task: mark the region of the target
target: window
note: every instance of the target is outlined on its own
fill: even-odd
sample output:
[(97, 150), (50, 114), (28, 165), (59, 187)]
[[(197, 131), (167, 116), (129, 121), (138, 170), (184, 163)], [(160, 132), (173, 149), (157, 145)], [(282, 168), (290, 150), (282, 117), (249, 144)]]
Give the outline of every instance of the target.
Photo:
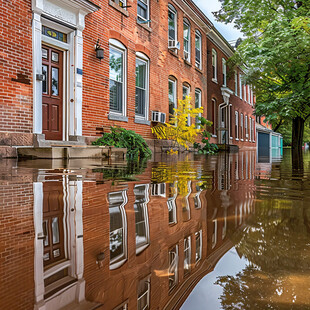
[(235, 94), (237, 97), (238, 93), (238, 75), (236, 70), (235, 72)]
[(168, 32), (169, 40), (173, 40), (177, 41), (177, 13), (175, 9), (172, 5), (169, 4), (168, 7)]
[(109, 80), (110, 102), (110, 112), (120, 114), (125, 116), (126, 114), (125, 108), (126, 102), (125, 104), (126, 92), (125, 65), (126, 51), (125, 47), (119, 42), (115, 40), (111, 39), (110, 42), (109, 70)]
[(213, 48), (212, 50), (212, 80), (216, 82), (217, 82), (217, 53)]
[(194, 201), (195, 209), (200, 209), (202, 205), (201, 202), (200, 195), (202, 191), (202, 190), (197, 184), (196, 188), (197, 192), (194, 197)]
[(182, 197), (181, 203), (182, 209), (182, 213), (183, 221), (189, 221), (191, 219), (190, 210), (189, 197), (191, 193), (191, 181), (188, 181), (187, 184), (187, 195)]
[(240, 90), (239, 96), (241, 100), (242, 98), (242, 84), (243, 86), (242, 81), (242, 76), (243, 75), (239, 74), (239, 92)]
[(242, 141), (243, 139), (243, 134), (244, 136), (243, 129), (243, 115), (241, 112), (240, 119), (240, 137)]
[(128, 310), (128, 301), (125, 302), (113, 309), (114, 310)]
[(137, 185), (134, 187), (135, 201), (134, 206), (135, 216), (136, 238), (136, 254), (141, 253), (149, 244), (149, 228), (148, 215), (147, 204), (149, 201), (149, 185)]
[(119, 267), (126, 261), (127, 257), (127, 226), (126, 213), (124, 207), (127, 202), (127, 198), (126, 191), (119, 192), (109, 193), (108, 197), (109, 203), (110, 225), (110, 269), (115, 269)]
[(225, 207), (224, 211), (224, 215), (222, 233), (222, 240), (224, 240), (226, 236), (227, 232), (227, 210)]
[(190, 95), (190, 86), (187, 84), (183, 84), (182, 90), (183, 94), (182, 100), (183, 98), (183, 100), (187, 98), (186, 97)]
[(196, 31), (195, 34), (195, 66), (200, 69), (202, 68), (201, 61), (202, 57), (201, 56), (201, 46), (202, 44), (201, 39), (201, 35), (199, 31)]
[(168, 271), (169, 287), (169, 291), (170, 291), (177, 285), (178, 281), (178, 245), (176, 245), (171, 249), (169, 251), (169, 266)]
[[(195, 108), (200, 108), (201, 106), (201, 91), (200, 89), (196, 89), (195, 92)], [(198, 118), (202, 116), (200, 112), (199, 114), (196, 118), (196, 127), (199, 128), (200, 128), (200, 122)]]
[(217, 219), (214, 219), (212, 222), (213, 231), (212, 236), (212, 249), (216, 246), (217, 242)]
[(201, 260), (202, 254), (202, 230), (199, 230), (201, 231), (195, 233), (196, 249), (195, 257), (195, 261), (196, 263)]
[(116, 3), (116, 4), (125, 9), (126, 7), (126, 0), (112, 0), (112, 2)]
[(153, 196), (157, 196), (166, 197), (166, 184), (164, 183), (154, 183), (153, 185), (152, 183), (151, 191), (151, 195)]
[(135, 109), (136, 117), (141, 118), (147, 120), (148, 118), (149, 100), (149, 62), (147, 57), (140, 53), (137, 53), (136, 64), (136, 86), (135, 105)]
[(217, 106), (216, 99), (212, 99), (211, 110), (212, 108), (211, 115), (211, 120), (213, 123), (212, 127), (212, 131), (213, 135), (217, 136), (216, 135), (216, 129), (217, 119), (217, 115), (216, 110), (217, 112)]
[(246, 114), (245, 119), (244, 125), (245, 129), (244, 127), (245, 131), (245, 136), (247, 142), (248, 136), (248, 132), (247, 127), (248, 129), (247, 125), (248, 127), (248, 118)]
[(151, 275), (149, 275), (149, 276), (139, 281), (139, 282), (138, 288), (137, 309), (140, 310), (150, 309), (150, 287), (151, 281), (150, 283), (151, 277)]
[(249, 124), (248, 126), (249, 130), (249, 139), (250, 143), (252, 139), (251, 132), (252, 134), (252, 128), (251, 127), (252, 123), (251, 122), (251, 118), (250, 117), (248, 118)]
[(227, 70), (226, 61), (223, 57), (222, 61), (222, 65), (223, 79), (223, 86), (226, 86), (227, 84)]
[(188, 237), (184, 239), (184, 276), (188, 275), (190, 273), (191, 265), (191, 238), (189, 235)]
[(148, 26), (149, 22), (149, 0), (138, 0), (138, 4), (137, 11), (138, 21), (141, 22), (146, 23)]
[(190, 57), (191, 45), (190, 40), (191, 30), (189, 21), (185, 19), (183, 23), (183, 31), (184, 49), (184, 59), (189, 62), (190, 62)]
[(176, 80), (172, 79), (169, 79), (168, 86), (169, 84), (169, 121), (174, 114), (174, 109), (177, 108), (177, 104), (176, 89)]
[(238, 114), (238, 113), (239, 112), (235, 111), (235, 139), (237, 140), (239, 138), (238, 131), (238, 117), (239, 119)]
[(169, 217), (169, 224), (176, 224), (177, 222), (177, 208), (176, 204), (177, 192), (177, 183), (175, 182), (176, 183), (171, 183), (167, 186), (169, 186), (169, 194), (167, 202)]

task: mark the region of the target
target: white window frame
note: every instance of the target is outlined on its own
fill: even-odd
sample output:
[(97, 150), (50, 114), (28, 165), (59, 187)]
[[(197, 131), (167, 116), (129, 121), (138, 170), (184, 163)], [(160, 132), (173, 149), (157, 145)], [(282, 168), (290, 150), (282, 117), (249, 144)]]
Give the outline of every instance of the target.
[(249, 138), (248, 133), (248, 117), (249, 116), (245, 115), (244, 127), (245, 133), (245, 140), (248, 141), (248, 136)]
[(215, 247), (217, 243), (217, 219), (213, 219), (212, 222), (212, 227), (214, 227), (214, 230), (212, 234), (212, 249), (215, 248)]
[[(168, 209), (168, 219), (169, 225), (173, 225), (177, 223), (177, 209), (176, 200), (178, 191), (177, 188), (177, 182), (174, 182), (173, 185), (173, 195), (168, 197), (167, 203)], [(173, 219), (174, 220), (170, 221), (169, 213), (172, 212), (173, 218)]]
[[(144, 219), (144, 224), (146, 235), (146, 240), (144, 243), (140, 244), (137, 243), (137, 238), (136, 241), (136, 255), (140, 254), (142, 252), (149, 246), (150, 242), (149, 224), (148, 211), (147, 204), (148, 206), (149, 198), (149, 184), (137, 184), (139, 185), (135, 185), (134, 190), (135, 198), (136, 196), (136, 190), (140, 188), (144, 188), (144, 198), (142, 204)], [(137, 225), (136, 219), (135, 221), (135, 225)], [(135, 203), (136, 205), (136, 200)]]
[[(137, 16), (138, 22), (140, 21), (141, 23), (141, 21), (148, 26), (149, 26), (149, 22), (148, 22), (150, 18), (150, 13), (149, 15), (150, 9), (149, 0), (138, 0), (137, 3)], [(147, 17), (145, 18), (138, 14), (139, 1), (140, 1), (145, 4), (145, 5), (147, 8)]]
[[(119, 208), (121, 213), (122, 219), (123, 239), (123, 253), (121, 256), (117, 257), (112, 260), (110, 260), (110, 270), (113, 270), (118, 268), (122, 266), (127, 260), (127, 220), (125, 208), (124, 208), (128, 201), (126, 190), (121, 191), (108, 193), (110, 194), (108, 195), (115, 194), (121, 194), (123, 198), (123, 202), (119, 205)], [(109, 205), (111, 203), (110, 199), (109, 201)], [(111, 228), (109, 229), (110, 233), (111, 233)]]
[(248, 117), (249, 127), (248, 125), (249, 137), (249, 142), (253, 141), (252, 140), (251, 133), (251, 117)]
[(146, 77), (145, 86), (146, 84), (145, 92), (146, 90), (145, 97), (145, 115), (144, 117), (140, 115), (135, 114), (135, 118), (143, 120), (148, 121), (149, 115), (149, 80), (150, 82), (149, 75), (149, 71), (150, 73), (149, 66), (149, 59), (145, 54), (138, 52), (136, 54), (136, 61), (137, 59), (139, 60), (146, 63)]
[(214, 115), (212, 115), (213, 119), (212, 122), (213, 120), (213, 135), (211, 136), (216, 137), (217, 137), (217, 131), (216, 127), (218, 119), (217, 118), (217, 100), (214, 98), (213, 97), (211, 101), (212, 103)]
[[(178, 265), (179, 257), (178, 250), (178, 246), (177, 244), (172, 248), (168, 251), (169, 261), (168, 276), (169, 282), (171, 277), (170, 275), (172, 274), (174, 278), (174, 282), (172, 286), (168, 288), (170, 293), (177, 285), (178, 283)], [(172, 261), (170, 259), (170, 255), (171, 253), (174, 254), (174, 257)]]
[[(190, 273), (191, 269), (191, 236), (189, 236), (184, 239), (184, 276), (188, 275)], [(188, 269), (186, 269), (187, 260), (188, 258)], [(188, 241), (188, 246), (186, 249), (186, 241)]]
[[(201, 34), (197, 29), (195, 32), (195, 67), (196, 67), (201, 70), (202, 68), (202, 38)], [(200, 49), (196, 49), (196, 39), (198, 36), (200, 47)], [(200, 61), (198, 62), (196, 59), (196, 54), (198, 50), (199, 52)]]
[[(137, 300), (137, 308), (138, 310), (142, 310), (149, 309), (150, 305), (150, 297), (151, 279), (151, 275), (148, 275), (148, 276), (138, 282), (142, 282), (147, 283), (147, 290), (140, 295), (138, 293)], [(139, 307), (139, 301), (146, 295), (147, 297), (147, 303), (146, 307), (142, 308)]]
[(169, 109), (170, 105), (169, 96), (169, 83), (172, 83), (173, 87), (174, 94), (173, 95), (174, 104), (174, 108), (177, 108), (177, 80), (169, 78), (168, 81), (168, 103), (169, 119), (171, 118), (171, 117)]
[(243, 95), (242, 92), (243, 94), (242, 84), (243, 86), (242, 81), (242, 76), (243, 75), (239, 74), (239, 95), (240, 99), (243, 99)]
[(177, 41), (178, 35), (178, 31), (177, 33), (178, 28), (177, 21), (177, 11), (174, 6), (173, 6), (170, 4), (168, 4), (168, 13), (170, 12), (174, 14), (174, 24), (175, 36), (174, 38), (170, 38), (169, 35), (169, 13), (168, 16), (168, 40), (173, 40)]
[[(184, 58), (186, 61), (191, 62), (191, 26), (188, 20), (186, 19), (184, 19), (183, 22), (183, 42)], [(184, 32), (184, 28), (185, 24), (188, 28), (189, 34), (189, 39), (185, 38)], [(188, 43), (188, 50), (186, 50), (185, 45), (185, 41), (189, 42)], [(187, 60), (185, 56), (185, 55), (187, 53), (188, 55)]]
[[(202, 93), (200, 89), (196, 88), (195, 91), (195, 108), (200, 108), (202, 105)], [(196, 126), (199, 130), (200, 127), (198, 119), (196, 117), (195, 124), (196, 122)], [(196, 106), (196, 95), (198, 95), (198, 106)], [(198, 117), (201, 117), (202, 115), (203, 114), (199, 113)]]
[(238, 96), (238, 74), (236, 70), (235, 73), (235, 95)]
[[(120, 115), (126, 117), (127, 113), (127, 50), (125, 46), (120, 42), (114, 39), (110, 39), (109, 42), (109, 50), (113, 49), (122, 53), (123, 55), (123, 82), (122, 89), (123, 93), (122, 102), (122, 112), (111, 110), (109, 101), (109, 114), (116, 115)], [(110, 81), (110, 77), (109, 75), (109, 79)]]
[[(195, 241), (196, 245), (195, 254), (195, 262), (196, 264), (201, 260), (202, 256), (202, 230), (201, 230), (195, 233)], [(197, 236), (199, 239), (199, 253), (197, 256)]]
[(212, 81), (217, 83), (217, 53), (215, 49), (212, 49)]
[(243, 136), (244, 138), (244, 133), (243, 129), (244, 131), (243, 124), (243, 113), (241, 113), (240, 116), (240, 129), (241, 133), (240, 138), (242, 142), (244, 140)]
[(239, 117), (239, 112), (237, 111), (235, 111), (235, 139), (238, 140), (239, 140), (239, 123), (238, 125)]
[[(110, 0), (113, 2), (118, 5), (122, 8), (126, 10), (127, 9), (126, 6), (127, 1), (125, 0)], [(120, 4), (121, 2), (121, 6)]]
[(227, 70), (226, 59), (222, 58), (222, 64), (223, 80), (223, 86), (226, 87), (227, 85)]

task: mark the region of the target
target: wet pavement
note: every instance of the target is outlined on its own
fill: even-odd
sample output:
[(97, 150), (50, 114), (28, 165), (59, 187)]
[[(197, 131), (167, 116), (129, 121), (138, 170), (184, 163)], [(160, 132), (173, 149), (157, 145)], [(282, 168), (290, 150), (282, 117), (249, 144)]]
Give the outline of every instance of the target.
[(138, 164), (122, 162), (107, 163), (95, 160), (37, 160), (29, 161), (1, 160), (0, 165), (0, 309), (176, 309), (310, 309), (310, 153), (304, 154), (304, 171), (292, 171), (290, 153), (285, 151), (283, 158), (256, 158), (256, 151), (231, 154), (219, 154), (215, 156), (170, 156)]

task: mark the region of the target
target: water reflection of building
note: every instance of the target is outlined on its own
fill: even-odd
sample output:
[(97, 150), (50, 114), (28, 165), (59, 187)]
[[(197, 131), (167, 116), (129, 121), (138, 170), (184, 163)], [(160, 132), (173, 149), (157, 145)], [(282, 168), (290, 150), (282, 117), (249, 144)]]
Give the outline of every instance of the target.
[[(0, 301), (0, 309), (23, 309), (27, 308), (46, 309), (59, 309), (66, 305), (81, 304), (88, 310), (102, 304), (104, 309), (145, 309), (152, 308), (167, 309), (178, 308), (184, 301), (201, 278), (212, 270), (218, 261), (233, 245), (231, 235), (244, 226), (246, 219), (253, 211), (253, 188), (255, 165), (255, 152), (210, 158), (204, 164), (204, 178), (210, 181), (205, 187), (196, 181), (151, 184), (151, 166), (139, 177), (139, 181), (104, 181), (100, 173), (92, 173), (85, 179), (69, 170), (43, 171), (33, 180), (33, 172), (28, 170), (28, 178), (20, 180), (19, 185), (6, 184), (0, 192), (0, 200), (6, 207), (0, 215), (1, 231), (1, 265), (5, 271), (1, 278), (2, 291)], [(10, 225), (4, 221), (11, 215)], [(23, 284), (16, 283), (18, 277)]]

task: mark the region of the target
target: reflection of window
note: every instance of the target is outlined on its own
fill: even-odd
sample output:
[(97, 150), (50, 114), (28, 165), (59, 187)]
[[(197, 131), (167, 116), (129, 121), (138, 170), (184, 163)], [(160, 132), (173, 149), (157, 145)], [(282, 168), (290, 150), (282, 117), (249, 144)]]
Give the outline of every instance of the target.
[(148, 58), (141, 53), (137, 53), (136, 64), (136, 85), (135, 106), (135, 110), (136, 116), (140, 118), (147, 119), (148, 117), (148, 104), (149, 82), (149, 63)]
[(151, 277), (149, 274), (149, 276), (140, 281), (138, 287), (138, 304), (137, 308), (138, 310), (142, 310), (149, 309), (150, 307), (150, 283)]
[(202, 191), (199, 186), (196, 186), (197, 193), (196, 193), (194, 197), (194, 201), (195, 209), (199, 209), (201, 208), (201, 204), (200, 195)]
[(125, 70), (125, 66), (126, 50), (124, 46), (119, 42), (115, 40), (111, 39), (110, 42), (109, 70), (109, 78), (110, 104), (110, 108), (111, 112), (117, 113), (119, 114), (126, 115), (125, 108), (125, 101), (126, 103), (125, 96), (126, 82), (125, 75), (126, 77)]
[(189, 235), (188, 237), (184, 239), (184, 276), (188, 275), (190, 273), (191, 265), (191, 238)]
[(177, 84), (176, 80), (172, 79), (169, 79), (168, 85), (169, 87), (169, 95), (168, 93), (169, 101), (169, 121), (174, 114), (175, 113), (174, 110), (175, 109), (177, 108), (177, 103), (176, 88), (176, 84)]
[(201, 35), (199, 31), (197, 30), (195, 33), (195, 66), (200, 69), (202, 68), (201, 61), (202, 57), (201, 56)]
[(184, 59), (188, 61), (190, 61), (190, 53), (191, 49), (190, 42), (190, 31), (191, 33), (190, 24), (188, 21), (189, 20), (184, 20), (183, 25), (183, 30), (184, 48)]
[(172, 5), (169, 4), (168, 7), (168, 28), (169, 40), (177, 40), (177, 13), (175, 9)]
[(136, 254), (138, 254), (144, 250), (149, 244), (149, 228), (148, 217), (147, 204), (149, 200), (148, 194), (148, 190), (149, 186), (147, 185), (136, 185), (134, 189), (135, 199), (134, 209), (135, 211), (135, 216), (136, 238)]
[(171, 290), (177, 285), (178, 281), (178, 245), (176, 245), (171, 249), (169, 251), (169, 267), (168, 271), (169, 285), (169, 290)]
[(196, 263), (201, 259), (202, 255), (202, 230), (199, 230), (201, 231), (195, 233), (196, 249), (195, 257), (195, 261)]
[(167, 186), (169, 186), (169, 197), (167, 201), (168, 210), (169, 214), (169, 224), (173, 224), (177, 223), (177, 208), (176, 203), (177, 191), (177, 187), (176, 183), (171, 183)]
[(191, 193), (191, 181), (188, 181), (187, 184), (187, 194), (186, 196), (182, 198), (182, 209), (183, 221), (187, 221), (190, 220), (190, 210), (189, 197)]
[(128, 302), (127, 301), (125, 302), (113, 309), (114, 310), (128, 310)]
[(127, 202), (127, 198), (126, 191), (119, 192), (109, 193), (109, 202), (110, 224), (110, 269), (114, 269), (120, 267), (124, 263), (127, 258), (127, 226), (126, 213), (124, 207)]
[(216, 245), (217, 241), (217, 219), (214, 219), (212, 222), (212, 247), (213, 249)]
[(151, 195), (153, 196), (157, 196), (166, 197), (166, 184), (164, 183), (155, 183), (157, 184), (152, 184), (151, 187)]
[(226, 236), (227, 232), (227, 211), (225, 208), (224, 213), (224, 220), (222, 234), (222, 238), (223, 240)]

